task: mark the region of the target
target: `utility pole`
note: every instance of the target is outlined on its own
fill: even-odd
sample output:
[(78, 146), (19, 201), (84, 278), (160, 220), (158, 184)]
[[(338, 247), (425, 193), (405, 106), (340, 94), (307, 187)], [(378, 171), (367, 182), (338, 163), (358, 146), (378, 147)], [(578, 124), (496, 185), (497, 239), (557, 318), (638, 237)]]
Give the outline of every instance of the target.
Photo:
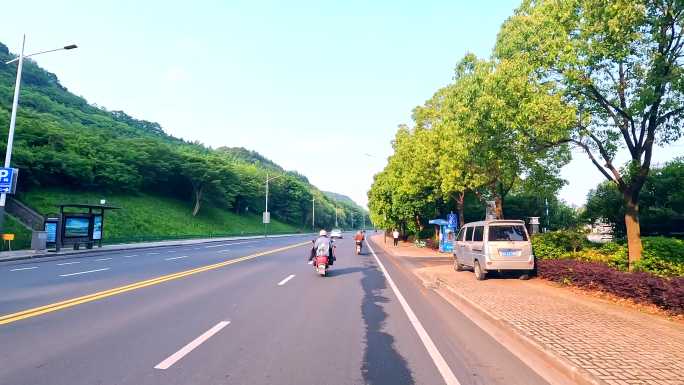
[(546, 219), (546, 223), (547, 225), (545, 229), (544, 227), (544, 232), (546, 232), (550, 226), (549, 209), (548, 198), (545, 198), (545, 203)]
[(338, 226), (338, 222), (337, 209), (338, 211), (336, 204), (335, 206), (335, 225), (336, 229)]
[(350, 214), (351, 218), (351, 225), (353, 231), (354, 228), (354, 221), (353, 210)]
[(271, 178), (269, 178), (268, 173), (266, 173), (265, 190), (265, 212), (264, 212), (262, 221), (264, 222), (264, 236), (267, 237), (267, 226), (269, 222), (270, 224), (270, 214), (268, 210), (269, 183), (270, 181), (278, 178), (282, 176), (284, 174), (281, 174)]
[(312, 198), (312, 230), (315, 234), (315, 198)]

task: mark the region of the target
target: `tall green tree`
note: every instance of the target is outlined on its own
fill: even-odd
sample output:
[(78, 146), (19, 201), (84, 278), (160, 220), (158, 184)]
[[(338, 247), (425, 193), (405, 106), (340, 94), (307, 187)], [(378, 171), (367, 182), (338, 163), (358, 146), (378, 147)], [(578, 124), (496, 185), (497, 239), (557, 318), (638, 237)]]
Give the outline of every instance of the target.
[[(682, 136), (681, 122), (684, 111), (684, 81), (682, 74), (684, 19), (684, 2), (669, 0), (634, 1), (628, 0), (611, 1), (607, 0), (525, 0), (521, 6), (503, 26), (494, 52), (498, 59), (511, 59), (528, 62), (542, 79), (564, 93), (567, 101), (577, 108), (577, 122), (571, 135), (554, 143), (571, 143), (581, 148), (604, 177), (616, 185), (624, 202), (630, 266), (641, 258), (641, 247), (639, 213), (639, 196), (649, 175), (655, 143), (668, 143)], [(621, 147), (629, 152), (630, 160), (625, 168), (615, 164), (615, 155)]]

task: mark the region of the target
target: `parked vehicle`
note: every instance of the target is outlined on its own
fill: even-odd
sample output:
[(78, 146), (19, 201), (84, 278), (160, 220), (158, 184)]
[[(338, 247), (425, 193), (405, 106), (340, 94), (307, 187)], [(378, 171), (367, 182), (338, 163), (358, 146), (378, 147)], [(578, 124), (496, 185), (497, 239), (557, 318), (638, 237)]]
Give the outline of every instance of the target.
[(467, 269), (472, 269), (477, 280), (484, 280), (489, 271), (522, 271), (521, 279), (528, 279), (535, 269), (535, 261), (530, 240), (524, 222), (517, 220), (488, 220), (469, 223), (463, 226), (457, 235), (454, 247), (454, 270), (459, 271)]

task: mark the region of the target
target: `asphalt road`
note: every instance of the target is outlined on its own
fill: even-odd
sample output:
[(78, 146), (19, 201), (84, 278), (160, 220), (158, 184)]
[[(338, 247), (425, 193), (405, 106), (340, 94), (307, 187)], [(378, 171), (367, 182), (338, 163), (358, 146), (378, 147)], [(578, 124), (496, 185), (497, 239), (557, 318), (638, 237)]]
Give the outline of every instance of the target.
[[(338, 260), (327, 277), (318, 277), (306, 262), (309, 244), (282, 249), (309, 239), (292, 237), (157, 248), (124, 252), (90, 253), (73, 258), (0, 264), (0, 384), (14, 385), (29, 384), (255, 384), (390, 384), (545, 384), (541, 378), (439, 296), (424, 287), (401, 264), (374, 247), (377, 257), (366, 248), (364, 255), (355, 256), (351, 239), (338, 241)], [(62, 301), (64, 305), (47, 307), (21, 315), (21, 311)]]

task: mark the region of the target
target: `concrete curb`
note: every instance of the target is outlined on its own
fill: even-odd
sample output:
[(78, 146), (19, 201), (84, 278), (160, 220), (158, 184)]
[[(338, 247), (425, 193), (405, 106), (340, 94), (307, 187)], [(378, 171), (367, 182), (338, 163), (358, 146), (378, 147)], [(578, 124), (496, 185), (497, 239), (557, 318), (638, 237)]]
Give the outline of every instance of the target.
[[(240, 237), (212, 238), (194, 239), (171, 241), (148, 242), (137, 244), (132, 244), (108, 245), (102, 248), (96, 248), (55, 252), (43, 251), (16, 256), (4, 257), (0, 257), (0, 263), (5, 262), (49, 258), (72, 257), (82, 254), (95, 253), (103, 253), (132, 250), (139, 250), (163, 247), (171, 247), (220, 242), (231, 241), (255, 239), (265, 239), (264, 236), (242, 236)], [(267, 238), (279, 238), (311, 235), (314, 233), (298, 233), (296, 234), (281, 234), (268, 236)]]
[[(592, 374), (560, 356), (553, 350), (534, 340), (516, 326), (495, 316), (484, 308), (460, 293), (455, 289), (445, 280), (436, 276), (434, 279), (436, 284), (432, 286), (435, 291), (448, 301), (453, 304), (444, 294), (440, 292), (442, 288), (446, 290), (452, 295), (450, 297), (456, 300), (463, 306), (468, 308), (487, 321), (501, 332), (511, 337), (518, 343), (525, 347), (528, 353), (531, 352), (538, 354), (533, 358), (545, 363), (568, 378), (572, 383), (582, 385), (607, 385), (605, 382), (593, 376)], [(527, 361), (531, 357), (520, 357), (523, 362)], [(479, 324), (478, 320), (470, 318), (474, 323)]]

